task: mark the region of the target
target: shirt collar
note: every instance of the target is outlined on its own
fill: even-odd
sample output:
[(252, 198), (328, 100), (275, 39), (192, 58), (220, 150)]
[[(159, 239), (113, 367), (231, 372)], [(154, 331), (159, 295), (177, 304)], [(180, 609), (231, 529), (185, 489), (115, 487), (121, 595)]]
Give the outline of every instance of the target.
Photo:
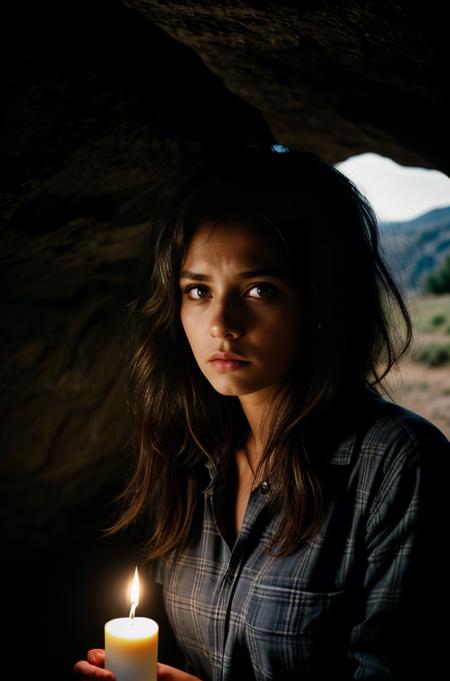
[[(341, 442), (335, 450), (333, 450), (327, 461), (328, 465), (339, 466), (345, 466), (350, 465), (357, 438), (357, 432), (354, 431)], [(215, 488), (215, 484), (218, 476), (216, 465), (210, 460), (206, 460), (205, 465), (209, 475), (209, 482), (203, 491), (206, 494), (212, 494)]]
[[(357, 428), (353, 428), (339, 443), (336, 449), (333, 449), (327, 461), (328, 465), (339, 466), (347, 466), (351, 464), (352, 459), (358, 436)], [(209, 474), (210, 481), (203, 493), (212, 493), (217, 479), (217, 468), (214, 462), (208, 459), (205, 464)], [(366, 388), (370, 396), (374, 399), (383, 400), (372, 387), (367, 386)]]
[(328, 464), (333, 465), (343, 466), (348, 465), (351, 463), (355, 445), (357, 437), (357, 433), (354, 431), (351, 435), (344, 439), (339, 445), (331, 454), (327, 462)]

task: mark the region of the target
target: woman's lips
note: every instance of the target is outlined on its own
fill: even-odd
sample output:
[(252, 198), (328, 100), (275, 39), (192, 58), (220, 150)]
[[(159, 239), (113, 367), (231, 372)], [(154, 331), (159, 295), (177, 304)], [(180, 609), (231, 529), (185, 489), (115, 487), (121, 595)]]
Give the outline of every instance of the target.
[(220, 372), (224, 372), (233, 371), (244, 368), (250, 364), (250, 362), (241, 360), (231, 359), (225, 359), (227, 360), (219, 359), (214, 359), (207, 362), (216, 368)]
[(216, 351), (208, 358), (208, 364), (212, 365), (216, 370), (222, 373), (239, 370), (244, 368), (251, 363), (242, 356), (230, 351)]

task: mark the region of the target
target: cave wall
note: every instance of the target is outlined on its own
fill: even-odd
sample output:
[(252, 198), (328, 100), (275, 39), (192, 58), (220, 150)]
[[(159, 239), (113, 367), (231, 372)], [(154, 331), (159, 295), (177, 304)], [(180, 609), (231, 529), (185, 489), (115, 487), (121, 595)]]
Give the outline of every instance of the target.
[(83, 1), (71, 5), (41, 4), (9, 17), (11, 35), (4, 86), (3, 119), (2, 240), (3, 314), (0, 321), (2, 342), (2, 436), (1, 440), (2, 522), (6, 543), (42, 546), (64, 535), (68, 526), (81, 530), (80, 514), (100, 496), (112, 494), (129, 457), (122, 377), (126, 339), (126, 314), (139, 277), (139, 258), (157, 196), (195, 157), (199, 146), (219, 137), (226, 140), (273, 139), (270, 131), (258, 111), (228, 91), (197, 55), (118, 1)]

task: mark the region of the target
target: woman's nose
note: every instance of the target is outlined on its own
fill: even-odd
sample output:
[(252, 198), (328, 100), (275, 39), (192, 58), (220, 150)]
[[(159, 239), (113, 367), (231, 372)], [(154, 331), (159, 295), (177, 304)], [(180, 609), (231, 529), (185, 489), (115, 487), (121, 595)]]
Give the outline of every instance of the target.
[(217, 303), (214, 310), (213, 316), (210, 323), (210, 332), (211, 336), (219, 338), (239, 338), (242, 334), (242, 324), (238, 319), (237, 314), (237, 310), (233, 309), (233, 306), (229, 304)]

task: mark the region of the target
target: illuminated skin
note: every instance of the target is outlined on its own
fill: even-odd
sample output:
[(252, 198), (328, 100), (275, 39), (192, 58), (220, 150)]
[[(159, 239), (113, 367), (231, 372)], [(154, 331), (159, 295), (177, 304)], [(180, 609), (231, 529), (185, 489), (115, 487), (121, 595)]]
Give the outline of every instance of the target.
[[(259, 235), (257, 229), (248, 224), (203, 222), (193, 236), (181, 268), (180, 280), (181, 294), (181, 321), (194, 356), (200, 369), (212, 386), (223, 395), (239, 397), (245, 412), (245, 405), (265, 403), (270, 398), (279, 382), (293, 364), (298, 347), (300, 311), (297, 292), (289, 281), (285, 253), (278, 239)], [(210, 358), (216, 352), (228, 352), (237, 354), (247, 362), (215, 361)]]

